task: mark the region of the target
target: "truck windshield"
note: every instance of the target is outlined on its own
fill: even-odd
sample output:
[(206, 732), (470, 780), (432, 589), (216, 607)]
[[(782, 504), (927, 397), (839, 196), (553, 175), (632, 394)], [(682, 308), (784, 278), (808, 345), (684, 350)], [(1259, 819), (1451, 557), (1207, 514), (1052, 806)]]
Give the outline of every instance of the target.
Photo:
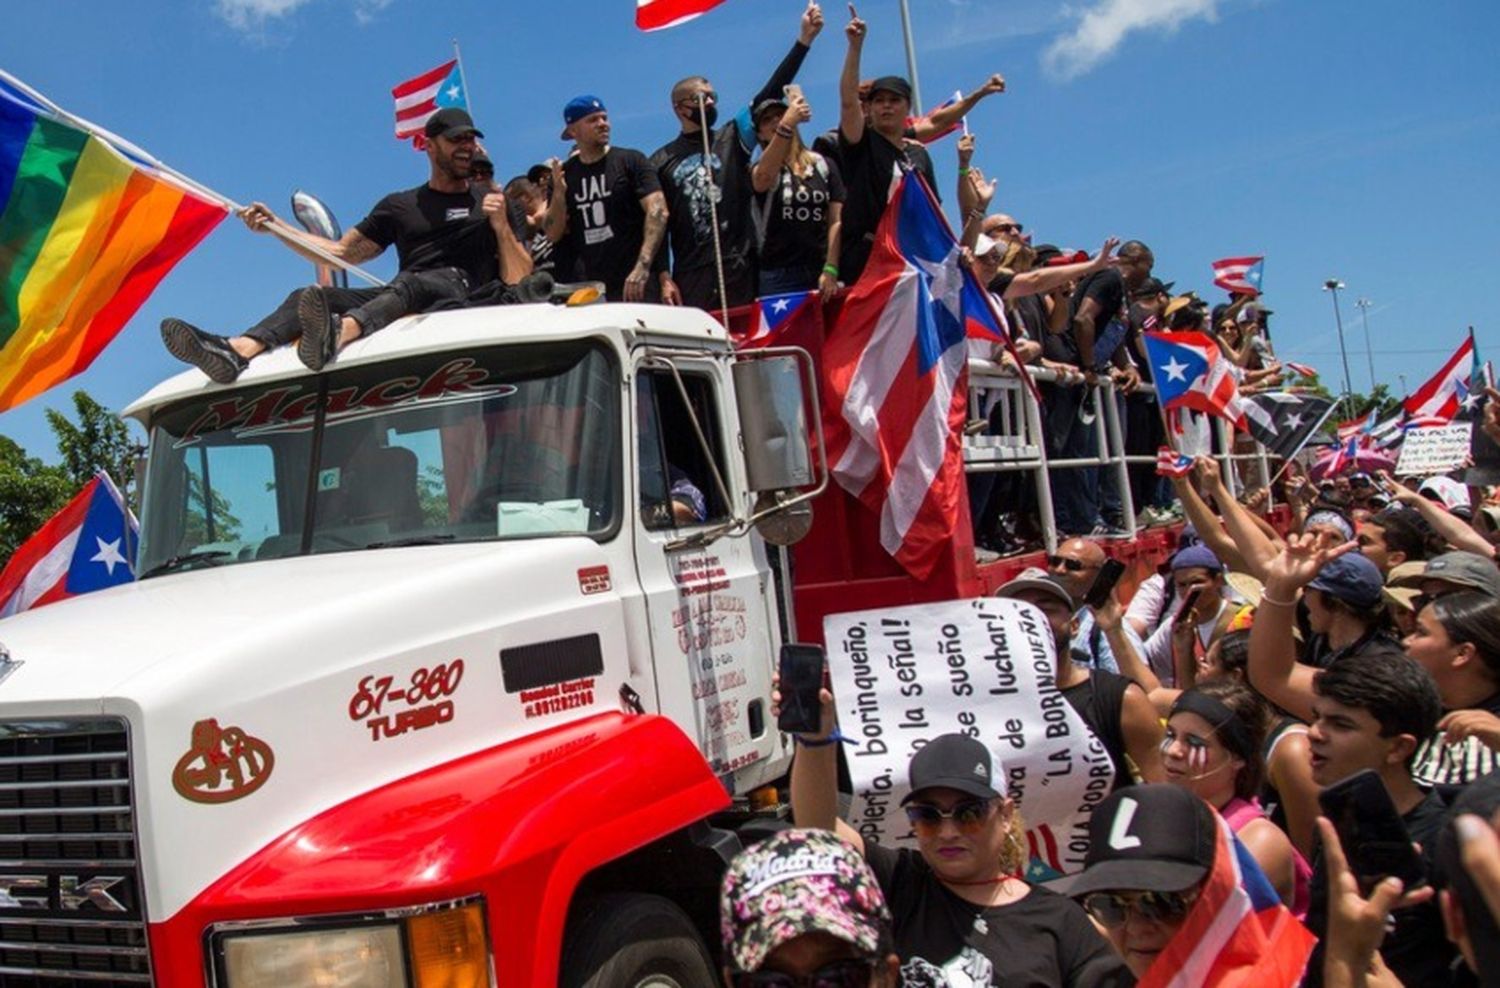
[(214, 394), (166, 409), (153, 422), (139, 572), (150, 575), (201, 565), (219, 565), (302, 554), (431, 543), (571, 535), (608, 539), (617, 529), (621, 503), (620, 432), (620, 371), (609, 351), (597, 342), (577, 341), (564, 344), (515, 345), (461, 354), (435, 354)]

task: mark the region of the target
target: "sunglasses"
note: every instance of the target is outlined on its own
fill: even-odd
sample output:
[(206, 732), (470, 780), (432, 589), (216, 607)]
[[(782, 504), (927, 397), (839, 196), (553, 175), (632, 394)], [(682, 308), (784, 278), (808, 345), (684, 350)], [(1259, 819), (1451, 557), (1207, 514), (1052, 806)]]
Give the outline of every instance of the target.
[(735, 974), (733, 982), (735, 988), (867, 988), (872, 984), (877, 961), (864, 959), (850, 959), (834, 962), (805, 975), (795, 975), (772, 971), (742, 972)]
[(1083, 908), (1104, 927), (1115, 928), (1125, 924), (1127, 912), (1133, 912), (1146, 921), (1156, 923), (1174, 923), (1183, 920), (1198, 897), (1195, 892), (1143, 892), (1130, 894), (1112, 893), (1094, 893), (1084, 899)]
[(991, 804), (989, 800), (973, 799), (957, 803), (950, 810), (944, 811), (930, 804), (911, 803), (904, 808), (910, 824), (919, 832), (934, 833), (940, 829), (944, 820), (951, 819), (958, 830), (964, 834), (972, 834), (980, 829), (989, 815)]
[[(717, 103), (718, 96), (716, 92), (712, 91), (706, 91), (701, 94), (705, 104), (712, 103)], [(698, 102), (698, 97), (695, 93), (695, 95), (678, 100), (675, 105), (689, 105), (696, 106)]]
[(1005, 232), (1019, 234), (1024, 233), (1024, 225), (1019, 223), (1013, 223), (1011, 224), (998, 224), (993, 229), (999, 232)]
[(1069, 572), (1079, 572), (1089, 567), (1083, 561), (1058, 555), (1047, 555), (1046, 560), (1049, 567), (1054, 568), (1060, 567)]

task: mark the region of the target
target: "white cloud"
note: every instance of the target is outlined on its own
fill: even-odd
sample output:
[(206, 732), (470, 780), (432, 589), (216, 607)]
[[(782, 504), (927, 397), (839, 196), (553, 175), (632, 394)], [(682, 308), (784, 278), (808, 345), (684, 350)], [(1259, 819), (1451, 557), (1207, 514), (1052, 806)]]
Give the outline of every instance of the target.
[[(258, 33), (264, 30), (271, 22), (284, 19), (313, 0), (215, 0), (216, 11), (231, 27), (250, 33)], [(359, 24), (371, 23), (379, 13), (392, 4), (395, 0), (352, 0), (353, 15)]]
[(259, 30), (270, 20), (283, 18), (311, 0), (217, 0), (217, 10), (220, 16), (233, 27), (242, 30)]
[(1142, 29), (1158, 28), (1171, 33), (1187, 21), (1197, 19), (1216, 20), (1220, 0), (1097, 0), (1091, 7), (1075, 14), (1078, 22), (1071, 32), (1054, 40), (1042, 54), (1044, 68), (1058, 77), (1070, 79), (1086, 73), (1111, 56), (1129, 34)]

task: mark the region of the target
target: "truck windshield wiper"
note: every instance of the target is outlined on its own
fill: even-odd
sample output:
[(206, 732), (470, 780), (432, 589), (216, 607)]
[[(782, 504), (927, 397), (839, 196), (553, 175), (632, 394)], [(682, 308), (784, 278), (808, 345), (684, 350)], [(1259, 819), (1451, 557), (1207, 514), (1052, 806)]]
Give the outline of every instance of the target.
[(425, 535), (378, 541), (366, 544), (364, 548), (369, 549), (442, 544), (456, 540), (456, 536), (452, 534), (431, 534)]
[(208, 550), (204, 551), (191, 552), (172, 557), (141, 574), (137, 579), (143, 579), (162, 574), (192, 567), (200, 564), (214, 566), (223, 565), (223, 558), (234, 554), (226, 550)]

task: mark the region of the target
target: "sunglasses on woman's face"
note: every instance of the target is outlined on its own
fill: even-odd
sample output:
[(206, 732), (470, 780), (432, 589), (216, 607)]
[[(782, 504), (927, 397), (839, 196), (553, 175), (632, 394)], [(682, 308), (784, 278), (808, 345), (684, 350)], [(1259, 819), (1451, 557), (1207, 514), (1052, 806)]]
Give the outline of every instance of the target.
[(805, 975), (795, 975), (773, 971), (741, 972), (734, 976), (734, 988), (868, 988), (872, 984), (877, 961), (856, 958), (833, 962)]
[(1183, 892), (1104, 893), (1093, 893), (1084, 899), (1083, 905), (1086, 911), (1104, 927), (1115, 928), (1124, 925), (1128, 912), (1133, 912), (1146, 921), (1156, 923), (1174, 923), (1183, 920), (1196, 900), (1196, 894)]
[(962, 801), (945, 811), (934, 805), (922, 803), (910, 803), (904, 808), (910, 824), (920, 833), (934, 833), (941, 829), (944, 819), (950, 819), (961, 833), (972, 834), (981, 828), (989, 814), (991, 804), (989, 800), (975, 799)]

